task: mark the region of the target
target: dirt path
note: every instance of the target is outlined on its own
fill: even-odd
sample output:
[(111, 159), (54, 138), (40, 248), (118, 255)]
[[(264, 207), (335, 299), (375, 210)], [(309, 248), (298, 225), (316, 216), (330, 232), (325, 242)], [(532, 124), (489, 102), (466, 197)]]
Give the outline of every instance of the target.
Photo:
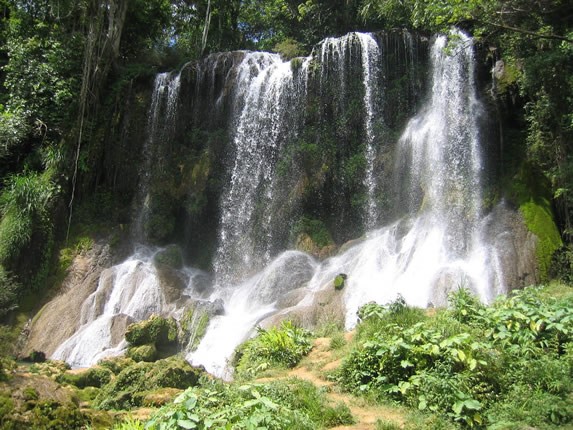
[[(352, 429), (357, 430), (376, 430), (376, 421), (380, 420), (386, 423), (392, 423), (400, 428), (404, 426), (405, 419), (398, 409), (379, 405), (371, 405), (365, 400), (340, 391), (335, 383), (326, 379), (326, 375), (340, 366), (341, 362), (336, 351), (330, 350), (330, 338), (318, 338), (314, 342), (312, 351), (301, 362), (298, 366), (277, 377), (294, 377), (308, 381), (319, 387), (326, 387), (326, 397), (332, 405), (343, 403), (349, 408), (356, 421), (354, 425), (333, 427), (332, 430)], [(346, 335), (347, 341), (351, 340), (352, 332)]]

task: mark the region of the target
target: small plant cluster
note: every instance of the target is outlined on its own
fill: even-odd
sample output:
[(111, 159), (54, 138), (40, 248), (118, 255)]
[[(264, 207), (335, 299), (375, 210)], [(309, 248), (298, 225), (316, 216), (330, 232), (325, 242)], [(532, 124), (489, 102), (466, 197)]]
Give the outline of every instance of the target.
[(147, 422), (145, 428), (149, 430), (202, 429), (300, 429), (313, 429), (354, 423), (348, 407), (341, 405), (331, 407), (326, 405), (323, 394), (310, 383), (299, 380), (278, 381), (266, 384), (229, 385), (219, 381), (206, 381), (199, 387), (190, 388), (177, 397), (173, 404), (163, 408)]
[(283, 321), (279, 327), (273, 327), (267, 330), (259, 328), (257, 336), (249, 340), (239, 347), (236, 353), (235, 361), (236, 367), (236, 375), (241, 378), (251, 378), (271, 367), (283, 367), (292, 368), (312, 349), (311, 338), (311, 333), (303, 328), (298, 327), (290, 321)]
[(354, 392), (394, 399), (421, 410), (445, 415), (453, 422), (463, 427), (509, 429), (531, 426), (549, 428), (573, 422), (573, 316), (571, 312), (573, 296), (564, 299), (544, 298), (541, 289), (529, 288), (515, 293), (508, 297), (501, 296), (490, 306), (483, 306), (467, 289), (461, 289), (450, 295), (450, 309), (438, 312), (432, 319), (401, 303), (384, 306), (369, 304), (360, 310), (361, 324), (358, 328), (359, 345), (346, 359), (338, 376), (343, 386)]

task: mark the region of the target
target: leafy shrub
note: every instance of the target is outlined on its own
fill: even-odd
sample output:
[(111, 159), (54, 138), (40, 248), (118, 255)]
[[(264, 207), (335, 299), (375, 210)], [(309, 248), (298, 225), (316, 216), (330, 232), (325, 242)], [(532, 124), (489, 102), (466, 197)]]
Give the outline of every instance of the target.
[(363, 305), (357, 312), (358, 317), (361, 322), (357, 329), (357, 339), (360, 340), (368, 339), (378, 332), (383, 331), (389, 334), (392, 329), (397, 332), (418, 322), (426, 320), (426, 316), (423, 309), (406, 306), (404, 299), (400, 295), (395, 301), (387, 305), (380, 305), (374, 302)]
[(216, 428), (249, 429), (254, 428), (277, 429), (312, 429), (341, 424), (349, 424), (353, 422), (347, 407), (339, 405), (333, 408), (326, 406), (324, 398), (316, 387), (308, 382), (297, 380), (279, 381), (268, 384), (237, 385), (214, 381), (206, 382), (204, 386), (190, 388), (180, 395), (173, 404), (163, 408), (147, 423), (146, 428), (167, 430), (193, 428), (201, 429)]
[(283, 321), (279, 327), (273, 327), (267, 330), (258, 328), (258, 333), (256, 337), (245, 342), (237, 351), (236, 366), (237, 377), (253, 377), (258, 373), (267, 369), (272, 366), (287, 367), (293, 367), (312, 349), (310, 332), (302, 328), (296, 326), (290, 321)]
[(295, 40), (290, 38), (286, 38), (274, 46), (273, 50), (281, 55), (285, 59), (289, 60), (298, 57), (302, 56), (304, 53), (304, 47), (300, 43)]
[[(443, 414), (454, 422), (473, 427), (492, 426), (502, 428), (516, 428), (527, 426), (563, 425), (572, 422), (571, 408), (565, 401), (573, 395), (572, 368), (573, 317), (570, 312), (573, 302), (571, 296), (562, 299), (544, 298), (540, 289), (530, 288), (514, 293), (508, 297), (499, 297), (490, 307), (483, 306), (463, 288), (450, 295), (450, 310), (440, 311), (434, 318), (416, 321), (417, 317), (411, 318), (405, 306), (386, 307), (370, 304), (360, 310), (361, 323), (358, 329), (360, 342), (355, 350), (344, 361), (338, 378), (344, 387), (358, 393), (369, 393), (379, 397), (390, 397), (421, 410)], [(540, 407), (522, 406), (530, 401), (525, 390), (531, 390)]]
[(549, 274), (551, 278), (558, 279), (569, 284), (573, 284), (573, 247), (570, 245), (564, 245), (553, 254)]
[(4, 263), (9, 259), (16, 258), (22, 250), (29, 242), (35, 229), (46, 228), (49, 204), (60, 190), (46, 177), (33, 172), (25, 174), (12, 176), (8, 178), (6, 185), (0, 196), (0, 213), (2, 217), (0, 223), (0, 262)]

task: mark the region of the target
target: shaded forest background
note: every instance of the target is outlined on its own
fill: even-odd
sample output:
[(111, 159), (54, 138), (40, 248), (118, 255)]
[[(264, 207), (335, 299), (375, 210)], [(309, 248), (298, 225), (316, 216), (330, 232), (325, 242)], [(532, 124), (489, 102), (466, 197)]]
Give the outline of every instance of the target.
[[(126, 205), (113, 177), (103, 174), (108, 143), (101, 133), (101, 124), (108, 120), (114, 104), (121, 103), (121, 89), (138, 81), (149, 82), (157, 72), (177, 69), (187, 62), (215, 52), (242, 49), (272, 50), (288, 58), (307, 54), (321, 38), (359, 31), (406, 28), (432, 34), (457, 26), (474, 36), (494, 76), (492, 94), (501, 129), (499, 147), (501, 182), (524, 183), (551, 201), (565, 246), (555, 254), (553, 274), (567, 277), (571, 271), (573, 228), (571, 217), (573, 198), (573, 4), (567, 0), (438, 0), (242, 0), (79, 0), (0, 0), (0, 311), (2, 318), (30, 296), (37, 296), (53, 282), (56, 252), (68, 240), (73, 223), (101, 221), (116, 225), (128, 223)], [(504, 184), (491, 193), (503, 194)]]

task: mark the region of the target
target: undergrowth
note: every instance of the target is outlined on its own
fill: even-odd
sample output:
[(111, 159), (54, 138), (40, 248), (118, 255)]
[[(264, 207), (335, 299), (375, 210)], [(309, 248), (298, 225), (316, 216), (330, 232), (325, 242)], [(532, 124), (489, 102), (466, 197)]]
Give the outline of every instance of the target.
[(291, 368), (297, 365), (303, 357), (309, 353), (312, 348), (310, 332), (297, 326), (290, 321), (283, 321), (279, 327), (272, 327), (267, 330), (260, 328), (257, 329), (257, 336), (243, 343), (237, 350), (234, 358), (236, 369), (235, 376), (240, 379), (246, 379), (253, 378), (262, 372), (272, 367), (278, 367)]
[(546, 296), (543, 289), (531, 287), (497, 299), (491, 306), (484, 306), (467, 290), (461, 289), (450, 295), (450, 309), (438, 311), (434, 317), (426, 317), (421, 310), (408, 307), (402, 300), (387, 306), (367, 304), (359, 312), (361, 323), (358, 328), (358, 345), (344, 361), (337, 379), (344, 388), (358, 394), (397, 401), (422, 411), (447, 417), (453, 424), (462, 427), (506, 429), (533, 426), (537, 428), (556, 428), (573, 422), (573, 314), (573, 293), (565, 294), (558, 298)]
[(159, 410), (147, 423), (145, 428), (149, 430), (200, 429), (216, 428), (235, 429), (317, 429), (349, 424), (354, 422), (349, 410), (345, 405), (327, 406), (323, 393), (311, 383), (295, 379), (261, 384), (229, 384), (214, 380), (205, 381), (200, 387), (189, 388), (175, 399), (174, 403)]

